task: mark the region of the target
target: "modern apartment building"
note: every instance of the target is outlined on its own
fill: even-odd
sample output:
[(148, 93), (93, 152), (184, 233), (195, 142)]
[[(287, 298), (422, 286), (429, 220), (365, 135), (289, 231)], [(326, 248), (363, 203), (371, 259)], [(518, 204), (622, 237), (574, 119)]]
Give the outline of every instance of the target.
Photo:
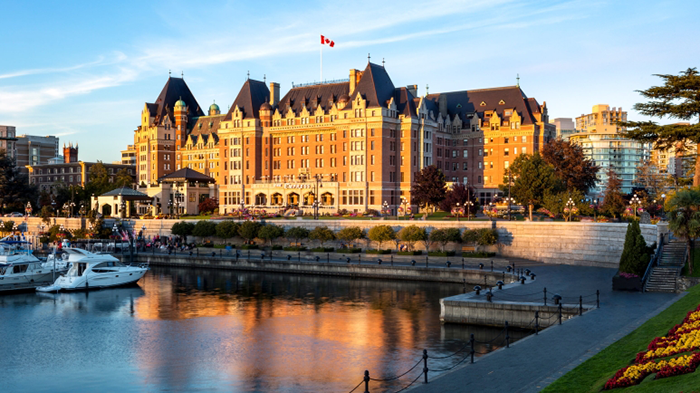
[(15, 157), (16, 153), (15, 144), (17, 140), (16, 135), (16, 128), (13, 126), (8, 126), (0, 125), (0, 149), (4, 149), (9, 157)]
[(120, 163), (124, 165), (136, 165), (136, 151), (134, 145), (128, 145), (126, 150), (122, 150), (121, 153), (121, 159)]
[(18, 135), (16, 143), (16, 165), (26, 174), (28, 173), (26, 165), (39, 165), (48, 164), (49, 160), (59, 155), (59, 138), (54, 136)]
[(143, 105), (140, 126), (133, 132), (138, 184), (155, 187), (161, 177), (183, 168), (189, 168), (216, 179), (222, 214), (247, 205), (271, 209), (286, 206), (310, 207), (318, 199), (324, 211), (381, 209), (385, 201), (394, 213), (402, 197), (410, 201), (411, 184), (417, 172), (431, 164), (442, 170), (448, 181), (467, 183), (475, 188), (482, 202), (487, 202), (495, 195), (510, 163), (520, 154), (534, 152), (555, 135), (557, 129), (549, 123), (546, 104), (526, 96), (519, 86), (418, 95), (417, 85), (396, 88), (383, 65), (368, 63), (364, 70), (351, 69), (348, 79), (330, 83), (295, 85), (282, 97), (279, 84), (247, 79), (227, 113), (222, 113), (214, 103), (205, 114), (183, 79), (170, 77), (155, 102)]
[(571, 118), (557, 118), (550, 121), (555, 126), (556, 130), (556, 136), (564, 140), (569, 140), (570, 135), (576, 133), (576, 129), (575, 124)]
[(624, 137), (621, 133), (625, 129), (617, 125), (617, 121), (626, 121), (627, 113), (615, 108), (611, 110), (607, 104), (594, 105), (592, 114), (580, 116), (576, 119), (577, 133), (570, 136), (571, 141), (582, 146), (585, 155), (596, 163), (600, 168), (595, 188), (589, 191), (589, 194), (596, 196), (603, 192), (608, 182), (607, 172), (611, 167), (622, 181), (622, 193), (631, 193), (635, 184), (637, 167), (650, 158), (650, 145), (641, 143)]

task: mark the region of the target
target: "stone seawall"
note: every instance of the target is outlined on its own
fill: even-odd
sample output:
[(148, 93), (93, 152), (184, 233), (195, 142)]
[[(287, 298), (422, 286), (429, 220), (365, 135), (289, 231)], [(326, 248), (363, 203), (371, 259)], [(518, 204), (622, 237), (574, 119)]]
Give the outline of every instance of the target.
[(490, 286), (495, 286), (497, 281), (505, 279), (506, 284), (515, 280), (515, 275), (487, 271), (438, 268), (431, 268), (407, 266), (395, 266), (360, 264), (308, 262), (297, 262), (293, 260), (288, 262), (251, 260), (240, 259), (237, 261), (233, 258), (206, 257), (139, 254), (134, 261), (141, 263), (149, 263), (155, 266), (171, 266), (238, 270), (283, 273), (338, 276), (356, 278), (371, 278), (400, 280), (462, 283), (466, 280), (467, 285), (486, 284)]
[[(270, 220), (269, 222), (287, 229), (296, 226), (304, 227), (310, 230), (318, 226), (326, 226), (335, 231), (347, 227), (356, 226), (366, 230), (378, 225), (390, 225), (396, 230), (408, 225), (416, 225), (430, 230), (441, 228), (456, 227), (462, 229), (497, 228), (501, 240), (499, 246), (483, 247), (487, 251), (496, 251), (502, 256), (528, 259), (548, 263), (552, 263), (617, 268), (622, 251), (627, 227), (627, 223), (559, 222), (484, 221), (459, 221), (385, 220)], [(126, 222), (138, 231), (145, 227), (145, 236), (169, 236), (172, 225), (182, 220), (134, 220)], [(641, 225), (643, 235), (648, 244), (658, 241), (661, 235), (668, 233), (667, 225), (649, 225)], [(86, 226), (85, 220), (58, 218), (56, 224), (63, 224), (68, 228), (73, 229)], [(27, 227), (30, 233), (35, 232), (41, 223), (39, 218), (30, 218)], [(452, 244), (446, 248), (459, 250), (462, 245)], [(423, 244), (417, 243), (417, 249), (424, 249)], [(112, 226), (112, 220), (106, 220), (106, 225)], [(18, 223), (24, 220), (11, 219)]]

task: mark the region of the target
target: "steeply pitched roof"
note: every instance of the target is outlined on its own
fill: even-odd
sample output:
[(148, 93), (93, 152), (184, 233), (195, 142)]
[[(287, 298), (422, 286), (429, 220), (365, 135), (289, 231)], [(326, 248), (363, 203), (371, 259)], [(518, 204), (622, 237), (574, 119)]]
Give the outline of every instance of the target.
[(359, 93), (363, 98), (367, 100), (367, 107), (385, 107), (388, 100), (393, 96), (395, 88), (391, 80), (384, 67), (373, 63), (369, 63), (363, 72), (362, 77), (357, 85), (351, 98), (354, 100)]
[(270, 93), (266, 84), (256, 80), (248, 79), (243, 85), (231, 107), (226, 115), (224, 120), (227, 121), (232, 119), (232, 113), (237, 106), (242, 109), (244, 119), (258, 118), (258, 112), (262, 104), (269, 101)]
[(175, 102), (181, 99), (185, 102), (188, 108), (188, 123), (192, 117), (203, 116), (204, 114), (183, 78), (169, 77), (167, 82), (156, 100), (154, 104), (147, 103), (150, 112), (152, 105), (156, 105), (157, 109), (150, 114), (156, 117), (156, 123), (160, 123), (167, 115), (174, 122), (174, 109)]
[(210, 183), (214, 183), (215, 179), (196, 171), (189, 168), (184, 168), (164, 176), (158, 179), (159, 182), (193, 181), (199, 182)]
[(404, 87), (395, 89), (394, 98), (398, 113), (402, 114), (407, 117), (411, 117), (416, 116), (416, 106), (414, 97), (408, 89)]
[(344, 82), (340, 83), (336, 83), (322, 84), (293, 88), (281, 99), (278, 105), (279, 112), (283, 115), (287, 113), (290, 107), (297, 115), (305, 105), (310, 112), (316, 110), (317, 106), (321, 106), (324, 111), (330, 110), (332, 105), (337, 102), (339, 97), (343, 95), (347, 95), (349, 91), (349, 82)]
[(432, 101), (438, 110), (442, 110), (439, 99), (441, 95), (446, 96), (447, 108), (447, 112), (452, 119), (457, 114), (464, 122), (465, 114), (495, 110), (501, 118), (505, 118), (510, 117), (504, 115), (504, 110), (514, 108), (523, 119), (522, 124), (524, 125), (536, 123), (533, 113), (539, 112), (539, 106), (536, 101), (527, 97), (517, 85), (497, 88), (459, 91), (453, 92), (429, 94), (426, 98)]
[(213, 116), (205, 116), (197, 117), (192, 119), (192, 123), (188, 123), (189, 128), (187, 133), (194, 135), (209, 134), (215, 132), (219, 129), (220, 122), (222, 121), (226, 115), (215, 115)]

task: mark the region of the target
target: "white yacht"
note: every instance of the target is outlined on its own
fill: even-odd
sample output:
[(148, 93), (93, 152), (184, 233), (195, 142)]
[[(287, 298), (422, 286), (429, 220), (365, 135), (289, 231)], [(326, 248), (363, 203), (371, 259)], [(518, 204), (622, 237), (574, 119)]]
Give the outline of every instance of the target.
[(0, 292), (9, 291), (29, 290), (44, 285), (52, 283), (59, 274), (65, 273), (68, 269), (68, 265), (66, 261), (49, 262), (40, 260), (32, 254), (32, 251), (24, 247), (29, 242), (11, 240), (5, 239), (0, 240)]
[(84, 290), (120, 286), (135, 283), (149, 270), (147, 265), (132, 266), (123, 264), (116, 258), (108, 254), (98, 254), (76, 248), (63, 248), (63, 253), (68, 255), (67, 261), (71, 266), (67, 273), (61, 276), (51, 285), (38, 287), (36, 291), (45, 292), (54, 292), (64, 290)]

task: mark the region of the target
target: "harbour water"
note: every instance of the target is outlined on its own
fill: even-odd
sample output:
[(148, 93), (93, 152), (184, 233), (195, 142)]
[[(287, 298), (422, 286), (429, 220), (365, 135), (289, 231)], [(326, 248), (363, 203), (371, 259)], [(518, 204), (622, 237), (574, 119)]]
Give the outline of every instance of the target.
[[(387, 378), (405, 372), (419, 360), (425, 348), (431, 356), (444, 356), (463, 348), (472, 332), (479, 341), (502, 342), (502, 329), (439, 324), (439, 299), (462, 292), (462, 285), (429, 283), (350, 279), (328, 277), (155, 267), (141, 280), (138, 286), (89, 292), (52, 294), (27, 293), (0, 295), (0, 367), (3, 371), (2, 390), (11, 392), (138, 391), (321, 392), (348, 392), (361, 381), (366, 368), (373, 378)], [(422, 365), (396, 381), (371, 383), (372, 391), (395, 391), (413, 381), (422, 370)], [(468, 351), (447, 359), (429, 361), (430, 369), (446, 369), (468, 355)], [(477, 351), (486, 352), (499, 347), (495, 345), (478, 344)], [(510, 333), (511, 342), (523, 337), (524, 333), (514, 331)]]

